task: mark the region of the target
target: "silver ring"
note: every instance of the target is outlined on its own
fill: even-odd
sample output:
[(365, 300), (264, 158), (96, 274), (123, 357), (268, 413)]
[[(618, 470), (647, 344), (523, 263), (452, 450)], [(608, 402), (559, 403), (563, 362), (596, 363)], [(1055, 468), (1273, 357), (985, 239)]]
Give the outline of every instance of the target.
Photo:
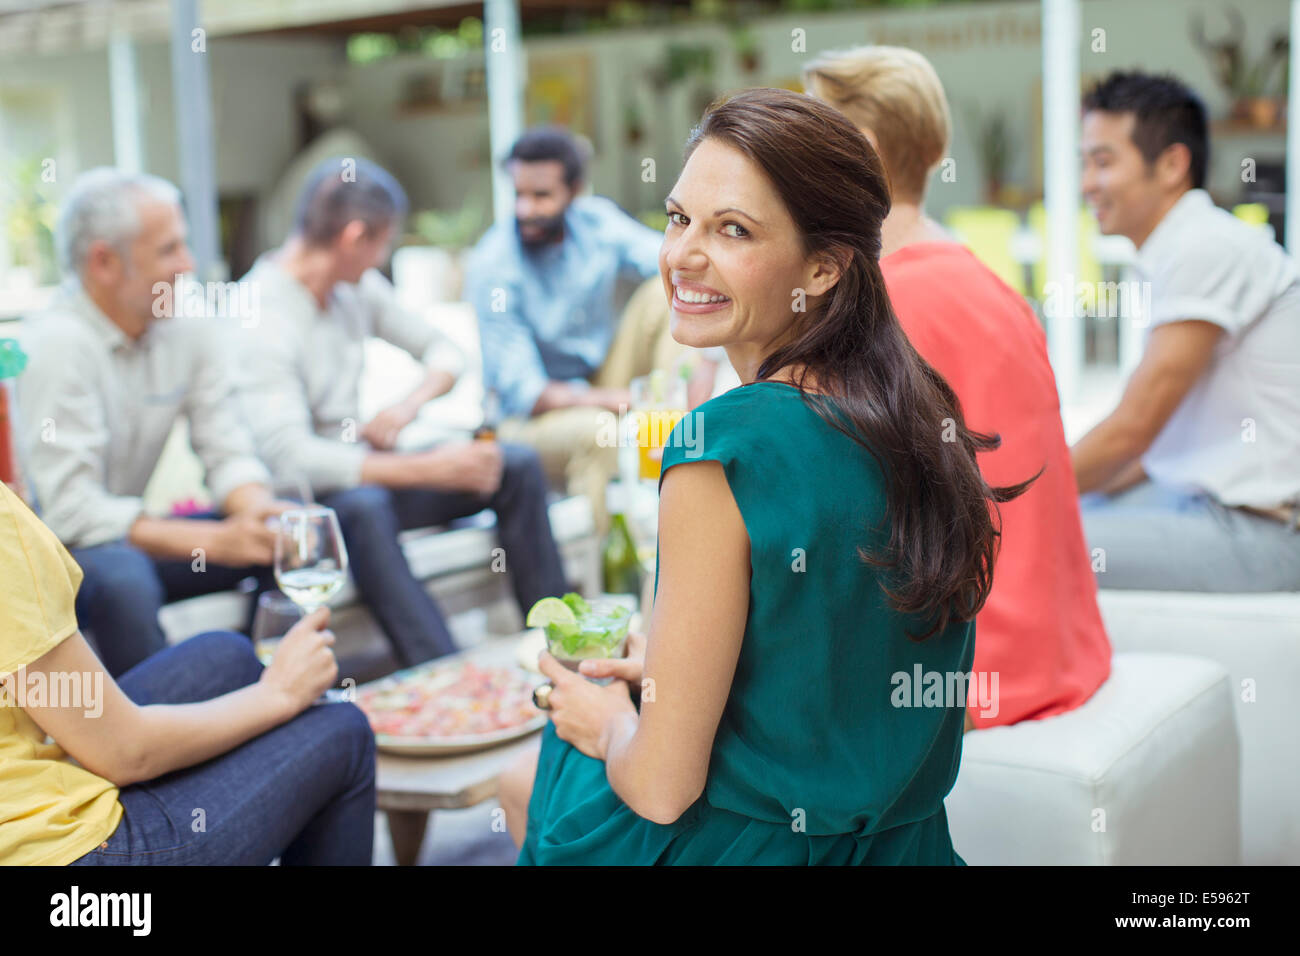
[(551, 683), (546, 683), (534, 688), (532, 695), (532, 699), (535, 706), (541, 710), (550, 710), (549, 698), (555, 686)]

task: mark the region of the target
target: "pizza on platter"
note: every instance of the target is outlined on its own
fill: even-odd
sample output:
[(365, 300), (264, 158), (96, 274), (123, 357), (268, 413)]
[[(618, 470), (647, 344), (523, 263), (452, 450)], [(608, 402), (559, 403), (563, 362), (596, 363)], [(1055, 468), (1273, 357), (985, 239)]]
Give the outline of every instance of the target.
[(545, 722), (545, 714), (534, 706), (532, 696), (536, 681), (517, 668), (482, 666), (466, 661), (438, 665), (434, 663), (402, 672), (358, 689), (356, 704), (364, 711), (380, 741), (417, 743), (462, 742), (473, 738), (508, 739), (510, 731), (528, 731)]

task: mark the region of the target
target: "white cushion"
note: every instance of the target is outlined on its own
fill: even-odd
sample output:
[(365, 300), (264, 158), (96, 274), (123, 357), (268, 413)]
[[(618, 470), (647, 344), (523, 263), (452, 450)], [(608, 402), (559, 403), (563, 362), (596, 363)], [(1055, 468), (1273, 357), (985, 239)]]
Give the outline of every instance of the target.
[(958, 779), (946, 801), (951, 833), (957, 851), (969, 864), (1235, 864), (1240, 862), (1238, 745), (1225, 669), (1209, 660), (1175, 655), (1115, 654), (1110, 678), (1085, 705), (1063, 715), (966, 733)]
[(1243, 860), (1248, 865), (1300, 864), (1300, 751), (1294, 728), (1300, 717), (1300, 593), (1215, 594), (1101, 589), (1098, 600), (1115, 651), (1146, 651), (1190, 654), (1214, 660), (1228, 671), (1241, 740)]

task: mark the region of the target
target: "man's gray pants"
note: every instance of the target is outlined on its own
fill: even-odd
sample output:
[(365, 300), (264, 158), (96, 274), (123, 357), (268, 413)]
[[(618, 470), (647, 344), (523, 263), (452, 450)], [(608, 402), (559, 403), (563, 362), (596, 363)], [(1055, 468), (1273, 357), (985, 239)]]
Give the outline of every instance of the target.
[(1223, 505), (1207, 494), (1179, 490), (1148, 481), (1113, 496), (1091, 493), (1080, 497), (1084, 529), (1099, 587), (1121, 589), (1222, 592), (1300, 591), (1300, 533), (1280, 522)]

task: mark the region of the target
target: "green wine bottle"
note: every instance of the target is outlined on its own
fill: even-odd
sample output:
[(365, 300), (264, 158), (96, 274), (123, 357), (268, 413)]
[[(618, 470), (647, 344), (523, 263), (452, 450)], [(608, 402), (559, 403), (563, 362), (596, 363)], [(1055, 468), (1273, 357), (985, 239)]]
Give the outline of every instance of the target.
[(611, 516), (610, 527), (603, 544), (602, 553), (604, 591), (609, 594), (631, 594), (639, 597), (642, 588), (641, 567), (637, 552), (637, 547), (627, 520), (625, 488), (618, 484), (610, 486), (608, 499)]

